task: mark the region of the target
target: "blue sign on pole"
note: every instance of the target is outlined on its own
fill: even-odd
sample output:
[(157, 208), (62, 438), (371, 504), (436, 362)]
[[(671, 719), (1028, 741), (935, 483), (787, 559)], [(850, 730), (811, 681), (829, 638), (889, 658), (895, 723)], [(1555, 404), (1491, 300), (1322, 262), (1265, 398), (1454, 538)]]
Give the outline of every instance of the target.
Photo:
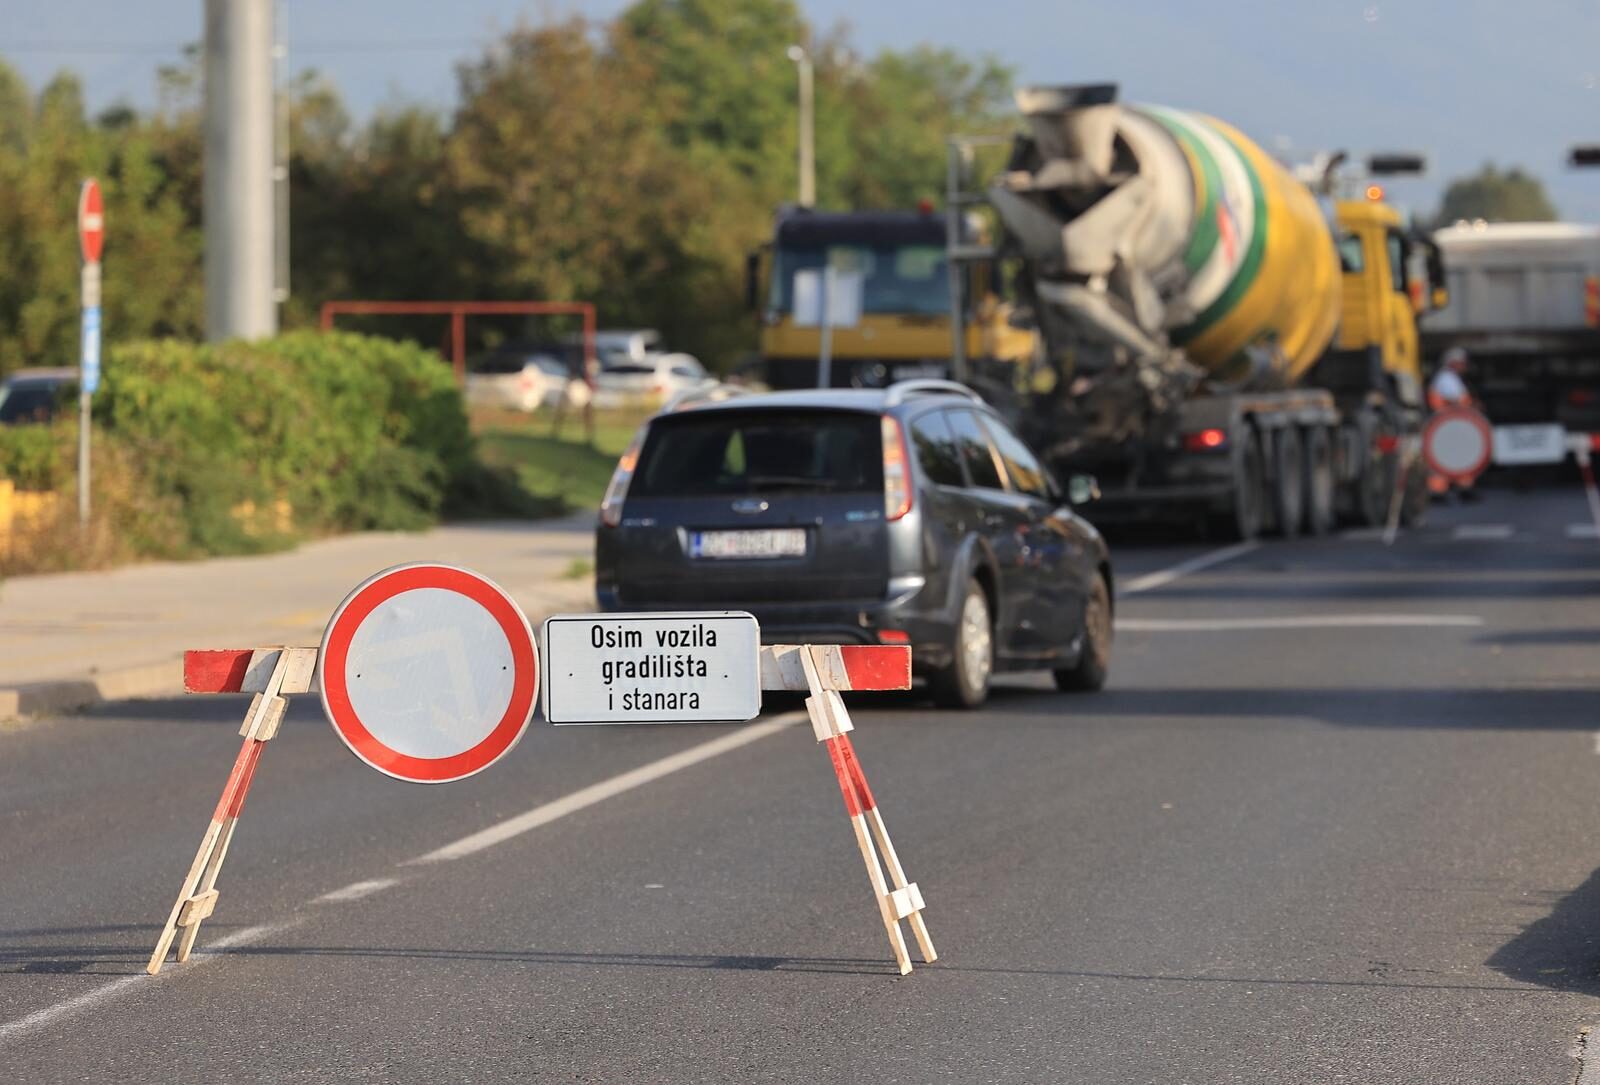
[(84, 392), (92, 394), (97, 390), (100, 377), (100, 347), (101, 313), (100, 306), (84, 307), (82, 314), (81, 386)]

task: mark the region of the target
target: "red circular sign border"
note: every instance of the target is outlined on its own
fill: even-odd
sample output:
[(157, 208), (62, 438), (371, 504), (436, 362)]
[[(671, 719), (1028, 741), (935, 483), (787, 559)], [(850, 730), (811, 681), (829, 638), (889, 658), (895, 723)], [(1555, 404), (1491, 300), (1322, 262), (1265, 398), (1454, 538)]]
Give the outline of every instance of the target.
[[(1457, 483), (1470, 483), (1487, 469), (1492, 459), (1493, 431), (1487, 419), (1479, 412), (1468, 408), (1450, 407), (1436, 412), (1430, 416), (1423, 430), (1423, 456), (1430, 470), (1443, 477)], [(1453, 420), (1466, 421), (1480, 431), (1484, 439), (1484, 453), (1471, 470), (1464, 472), (1452, 472), (1441, 468), (1432, 455), (1430, 437), (1434, 430), (1445, 423)]]
[[(419, 783), (448, 783), (468, 777), (492, 765), (513, 748), (531, 721), (539, 683), (539, 664), (536, 643), (525, 616), (501, 588), (479, 575), (457, 567), (430, 563), (394, 567), (374, 575), (352, 592), (330, 618), (319, 655), (321, 699), (331, 726), (350, 750), (366, 764), (396, 779)], [(380, 743), (361, 722), (351, 705), (344, 672), (348, 649), (357, 627), (376, 607), (402, 593), (422, 588), (455, 591), (478, 603), (494, 617), (505, 634), (512, 653), (514, 676), (512, 693), (505, 714), (487, 736), (473, 748), (444, 758), (423, 758), (399, 753)]]

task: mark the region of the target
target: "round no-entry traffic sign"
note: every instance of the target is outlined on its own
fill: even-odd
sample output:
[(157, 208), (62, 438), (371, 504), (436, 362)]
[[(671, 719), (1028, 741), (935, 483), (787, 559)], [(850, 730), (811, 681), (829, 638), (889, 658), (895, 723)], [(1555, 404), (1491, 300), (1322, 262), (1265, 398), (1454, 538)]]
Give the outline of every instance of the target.
[(336, 609), (327, 627), (319, 654), (321, 696), (328, 719), (341, 739), (364, 762), (392, 777), (419, 783), (445, 783), (473, 775), (498, 760), (514, 746), (532, 718), (539, 682), (537, 649), (529, 623), (518, 605), (493, 582), (460, 567), (426, 563), (399, 566), (380, 572), (357, 587)]
[(1423, 430), (1423, 454), (1428, 467), (1437, 474), (1457, 483), (1470, 484), (1489, 466), (1492, 447), (1492, 430), (1487, 420), (1475, 410), (1457, 407), (1441, 410), (1430, 417)]
[(83, 182), (78, 209), (78, 227), (82, 256), (85, 263), (96, 264), (100, 261), (104, 238), (104, 218), (101, 192), (97, 181), (91, 178)]

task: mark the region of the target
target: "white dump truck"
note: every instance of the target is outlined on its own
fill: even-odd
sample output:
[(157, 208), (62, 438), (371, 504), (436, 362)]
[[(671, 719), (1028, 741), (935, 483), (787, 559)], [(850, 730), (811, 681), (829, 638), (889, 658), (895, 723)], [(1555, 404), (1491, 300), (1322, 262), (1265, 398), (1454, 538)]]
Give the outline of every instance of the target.
[(1450, 347), (1463, 347), (1469, 354), (1468, 384), (1495, 429), (1495, 462), (1505, 465), (1552, 463), (1564, 458), (1573, 436), (1600, 432), (1600, 226), (1570, 223), (1475, 223), (1462, 223), (1435, 231), (1434, 237), (1444, 255), (1449, 303), (1426, 316), (1421, 325), (1424, 357), (1432, 368)]

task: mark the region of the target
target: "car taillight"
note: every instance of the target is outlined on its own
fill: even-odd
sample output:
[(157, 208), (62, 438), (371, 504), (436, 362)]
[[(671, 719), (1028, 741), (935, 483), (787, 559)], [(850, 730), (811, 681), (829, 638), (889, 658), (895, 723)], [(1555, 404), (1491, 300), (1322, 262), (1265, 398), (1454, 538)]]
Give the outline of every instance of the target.
[(605, 492), (600, 509), (600, 521), (607, 526), (616, 527), (620, 522), (625, 498), (648, 428), (642, 426), (620, 459)]
[(909, 644), (911, 639), (908, 631), (892, 629), (882, 629), (877, 632), (880, 643), (887, 644)]
[(909, 458), (900, 424), (893, 418), (886, 415), (881, 418), (885, 513), (886, 520), (895, 521), (905, 516), (912, 508), (912, 481), (910, 477)]
[(1193, 452), (1215, 451), (1224, 448), (1227, 443), (1227, 432), (1220, 428), (1209, 428), (1200, 431), (1184, 434), (1183, 441), (1185, 450)]
[(1579, 407), (1588, 406), (1596, 400), (1596, 394), (1590, 389), (1572, 389), (1568, 395), (1568, 401), (1570, 405)]

